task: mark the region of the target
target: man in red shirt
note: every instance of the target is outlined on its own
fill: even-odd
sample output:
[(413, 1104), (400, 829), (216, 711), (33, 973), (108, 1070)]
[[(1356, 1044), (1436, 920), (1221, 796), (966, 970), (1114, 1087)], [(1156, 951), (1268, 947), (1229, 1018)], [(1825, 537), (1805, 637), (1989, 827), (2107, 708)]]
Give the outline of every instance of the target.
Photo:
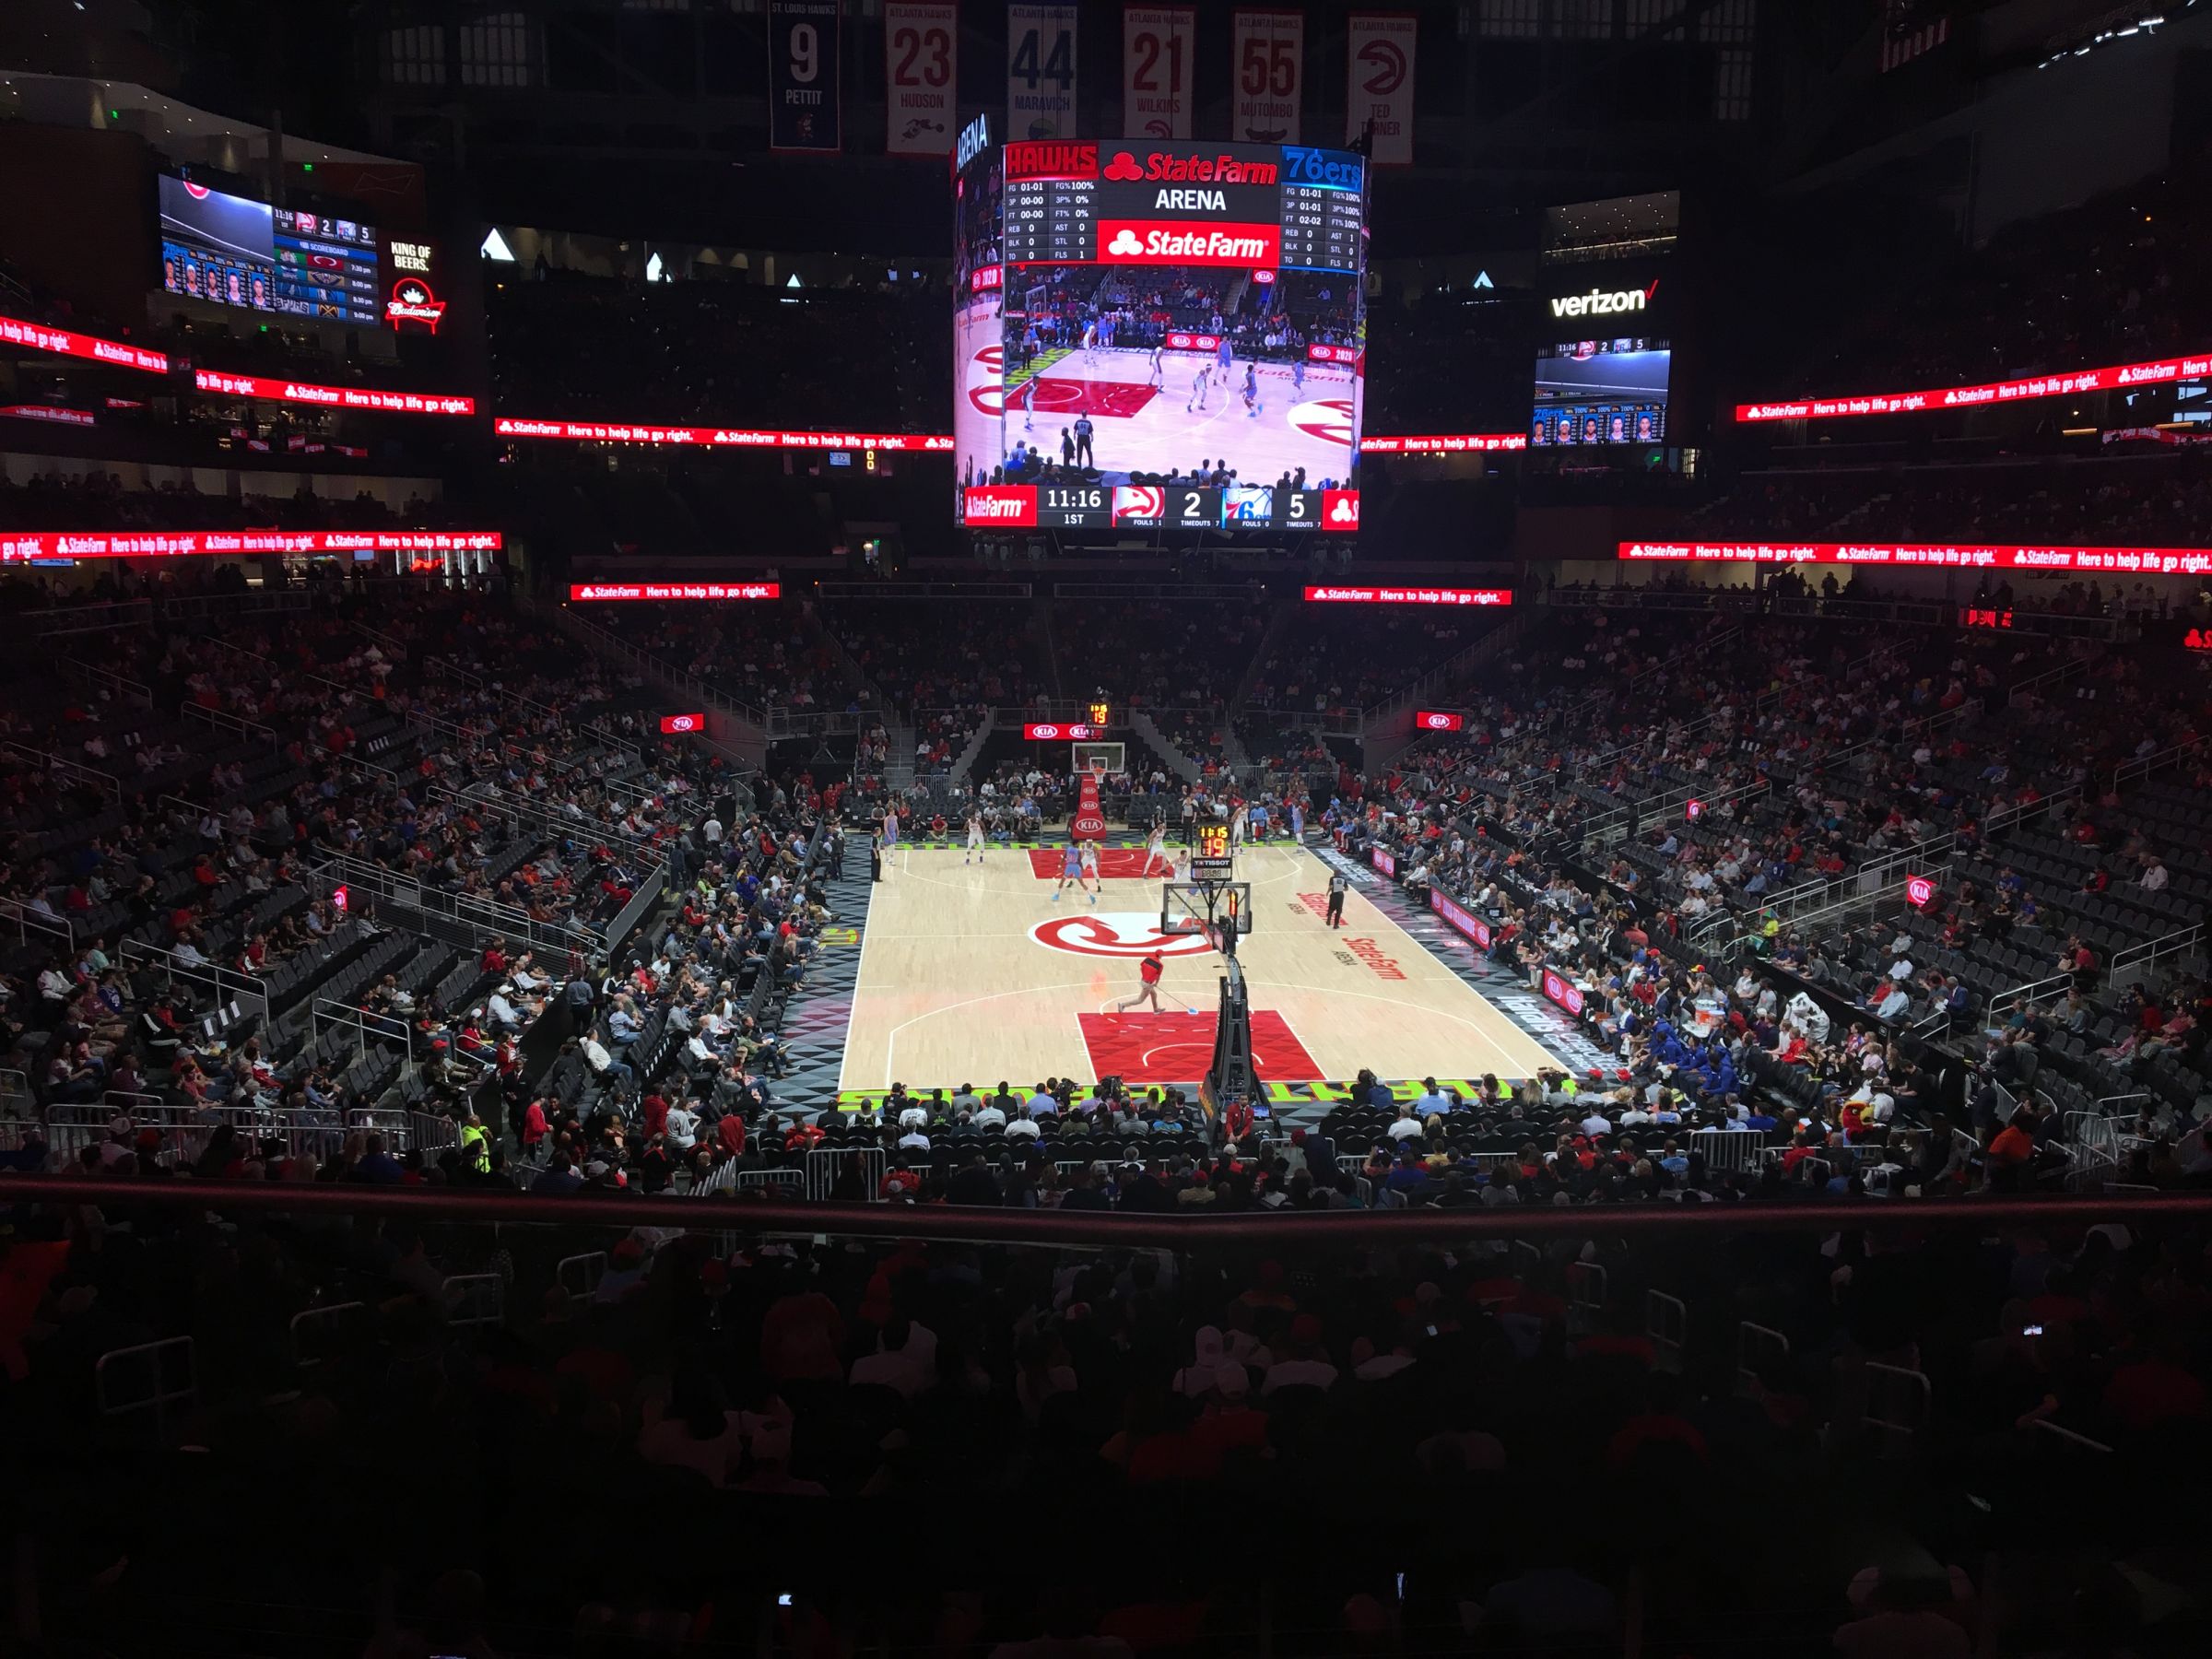
[(1164, 1012), (1159, 1001), (1159, 988), (1164, 973), (1164, 961), (1158, 949), (1153, 949), (1139, 961), (1140, 989), (1135, 994), (1113, 1004), (1112, 1011), (1117, 1014), (1142, 1003), (1148, 1003), (1153, 1012)]

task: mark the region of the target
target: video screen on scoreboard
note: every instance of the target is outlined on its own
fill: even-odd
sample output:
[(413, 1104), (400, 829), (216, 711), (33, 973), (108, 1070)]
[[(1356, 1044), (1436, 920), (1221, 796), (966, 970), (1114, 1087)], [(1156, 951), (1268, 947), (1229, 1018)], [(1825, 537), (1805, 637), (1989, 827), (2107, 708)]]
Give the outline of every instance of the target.
[(1531, 445), (1554, 447), (1665, 441), (1667, 429), (1667, 397), (1672, 352), (1665, 338), (1622, 337), (1561, 343), (1540, 347), (1535, 365)]
[(288, 210), (163, 174), (159, 181), (163, 288), (168, 292), (241, 309), (371, 326), (383, 325), (376, 226), (307, 211)]
[(1354, 154), (1295, 146), (1096, 141), (1023, 141), (1000, 147), (962, 142), (956, 180), (956, 445), (963, 521), (971, 527), (1356, 531), (1359, 519), (1355, 467), (1365, 390), (1365, 161)]

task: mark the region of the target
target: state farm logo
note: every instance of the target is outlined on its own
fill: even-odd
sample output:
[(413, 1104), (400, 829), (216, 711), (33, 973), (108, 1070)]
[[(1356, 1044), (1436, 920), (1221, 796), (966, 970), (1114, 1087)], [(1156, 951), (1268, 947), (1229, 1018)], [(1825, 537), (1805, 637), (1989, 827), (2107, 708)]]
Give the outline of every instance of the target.
[(1034, 942), (1046, 948), (1086, 957), (1135, 959), (1158, 952), (1162, 958), (1189, 957), (1209, 954), (1213, 947), (1202, 935), (1170, 935), (1159, 932), (1158, 914), (1148, 912), (1097, 912), (1052, 917), (1030, 927), (1030, 935)]
[(1654, 278), (1648, 288), (1607, 292), (1594, 288), (1587, 294), (1552, 298), (1550, 303), (1552, 316), (1563, 318), (1643, 311), (1655, 294), (1660, 279)]
[(1131, 151), (1119, 149), (1103, 169), (1102, 178), (1116, 182), (1147, 182), (1179, 183), (1210, 183), (1230, 185), (1275, 185), (1278, 181), (1279, 168), (1276, 162), (1243, 159), (1227, 155), (1194, 156), (1154, 151), (1141, 164)]
[(1339, 531), (1356, 531), (1359, 524), (1359, 495), (1355, 490), (1328, 490), (1324, 492), (1323, 524), (1325, 529)]
[(1279, 224), (1222, 223), (1195, 228), (1179, 222), (1102, 220), (1098, 223), (1101, 263), (1176, 263), (1215, 265), (1275, 265), (1279, 246)]
[(1033, 488), (1019, 486), (981, 486), (967, 488), (964, 492), (964, 517), (966, 522), (1014, 525), (1034, 525), (1036, 522), (1036, 493)]

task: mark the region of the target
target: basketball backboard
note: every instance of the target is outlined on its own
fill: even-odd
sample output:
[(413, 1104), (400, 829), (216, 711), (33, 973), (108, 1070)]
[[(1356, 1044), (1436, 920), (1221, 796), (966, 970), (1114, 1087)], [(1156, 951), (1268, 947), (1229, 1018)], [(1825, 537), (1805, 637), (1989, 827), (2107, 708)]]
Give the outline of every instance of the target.
[(1238, 935), (1248, 935), (1252, 929), (1252, 889), (1250, 882), (1169, 883), (1163, 887), (1160, 933), (1171, 935), (1204, 935), (1216, 921), (1225, 927), (1233, 915)]

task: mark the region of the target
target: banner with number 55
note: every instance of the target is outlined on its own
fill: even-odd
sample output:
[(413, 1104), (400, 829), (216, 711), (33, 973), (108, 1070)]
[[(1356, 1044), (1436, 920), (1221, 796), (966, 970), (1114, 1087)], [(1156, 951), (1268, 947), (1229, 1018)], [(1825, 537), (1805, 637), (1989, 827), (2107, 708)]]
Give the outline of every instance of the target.
[(768, 50), (770, 71), (770, 141), (772, 151), (834, 155), (841, 149), (841, 0), (771, 0), (769, 6)]
[(1300, 142), (1304, 17), (1302, 12), (1239, 9), (1233, 14), (1231, 81), (1232, 88), (1231, 139), (1237, 142), (1269, 144)]
[(887, 0), (884, 7), (887, 88), (887, 154), (945, 157), (952, 149), (958, 121), (958, 6), (949, 0)]

